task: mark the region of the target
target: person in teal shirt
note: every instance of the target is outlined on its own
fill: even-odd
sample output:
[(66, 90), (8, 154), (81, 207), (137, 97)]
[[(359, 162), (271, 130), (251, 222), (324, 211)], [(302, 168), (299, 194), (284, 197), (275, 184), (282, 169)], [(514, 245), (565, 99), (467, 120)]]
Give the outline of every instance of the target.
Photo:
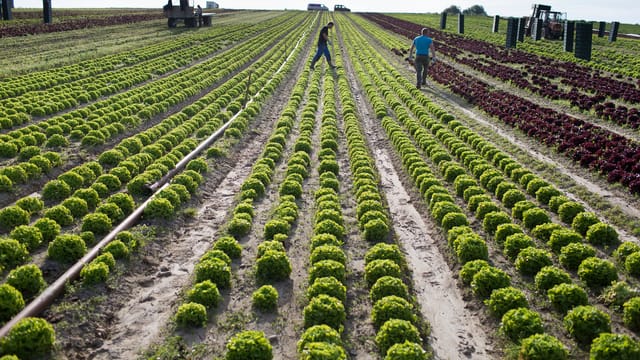
[(434, 62), (436, 61), (435, 51), (433, 43), (433, 39), (427, 36), (427, 28), (423, 28), (421, 31), (421, 35), (415, 38), (411, 46), (409, 58), (413, 60), (413, 53), (415, 48), (415, 62), (414, 60), (417, 76), (416, 88), (420, 89), (422, 85), (426, 85), (427, 70), (431, 60), (429, 59), (430, 51)]

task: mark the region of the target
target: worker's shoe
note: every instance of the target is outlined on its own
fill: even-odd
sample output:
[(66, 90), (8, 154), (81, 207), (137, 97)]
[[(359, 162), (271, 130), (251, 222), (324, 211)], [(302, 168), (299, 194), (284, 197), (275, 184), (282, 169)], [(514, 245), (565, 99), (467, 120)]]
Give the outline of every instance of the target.
[(421, 85), (419, 84), (417, 84), (416, 87), (417, 89), (421, 89)]

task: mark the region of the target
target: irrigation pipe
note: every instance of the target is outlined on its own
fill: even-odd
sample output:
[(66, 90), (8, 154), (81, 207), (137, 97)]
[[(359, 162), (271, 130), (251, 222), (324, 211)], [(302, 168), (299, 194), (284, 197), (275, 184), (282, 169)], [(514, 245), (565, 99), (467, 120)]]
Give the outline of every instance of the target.
[[(83, 267), (97, 257), (101, 250), (116, 237), (118, 233), (129, 228), (139, 220), (149, 202), (153, 200), (156, 194), (167, 186), (172, 178), (183, 170), (189, 161), (197, 157), (203, 150), (207, 148), (222, 136), (224, 132), (244, 110), (237, 113), (219, 129), (202, 142), (190, 153), (185, 156), (176, 166), (157, 182), (149, 186), (150, 196), (124, 220), (108, 234), (85, 255), (52, 284), (43, 291), (38, 297), (33, 300), (19, 313), (15, 316), (0, 329), (0, 339), (8, 335), (9, 331), (20, 321), (25, 318), (36, 316), (49, 307), (54, 300), (64, 292), (66, 284), (76, 279), (79, 275)], [(295, 51), (310, 30), (311, 26), (302, 34), (289, 54), (274, 74), (279, 74), (293, 56)], [(255, 97), (263, 91), (273, 81), (272, 77), (245, 105), (252, 103)], [(247, 88), (251, 85), (248, 81)]]

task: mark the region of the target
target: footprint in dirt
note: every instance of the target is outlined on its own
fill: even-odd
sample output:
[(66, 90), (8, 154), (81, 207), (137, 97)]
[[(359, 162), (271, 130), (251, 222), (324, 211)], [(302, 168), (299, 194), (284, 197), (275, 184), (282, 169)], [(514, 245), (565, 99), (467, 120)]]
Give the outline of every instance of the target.
[(470, 344), (469, 343), (466, 339), (467, 336), (468, 337), (472, 337), (472, 335), (468, 333), (466, 337), (464, 335), (460, 334), (458, 336), (460, 340), (460, 341), (458, 345), (458, 351), (466, 356), (467, 358), (471, 358), (473, 354), (474, 354), (476, 350), (474, 346)]

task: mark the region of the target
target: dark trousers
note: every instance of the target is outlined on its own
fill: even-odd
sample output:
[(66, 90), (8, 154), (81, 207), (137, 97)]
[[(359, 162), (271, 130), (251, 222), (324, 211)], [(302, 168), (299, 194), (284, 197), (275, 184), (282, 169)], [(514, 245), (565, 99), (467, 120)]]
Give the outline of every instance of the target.
[(317, 51), (313, 59), (311, 64), (312, 68), (319, 59), (323, 54), (327, 60), (328, 63), (331, 64), (331, 57), (327, 44), (319, 44), (318, 47)]
[(428, 67), (430, 62), (428, 56), (417, 55), (415, 59), (415, 66), (416, 70), (417, 82), (416, 84), (419, 85), (426, 81)]

